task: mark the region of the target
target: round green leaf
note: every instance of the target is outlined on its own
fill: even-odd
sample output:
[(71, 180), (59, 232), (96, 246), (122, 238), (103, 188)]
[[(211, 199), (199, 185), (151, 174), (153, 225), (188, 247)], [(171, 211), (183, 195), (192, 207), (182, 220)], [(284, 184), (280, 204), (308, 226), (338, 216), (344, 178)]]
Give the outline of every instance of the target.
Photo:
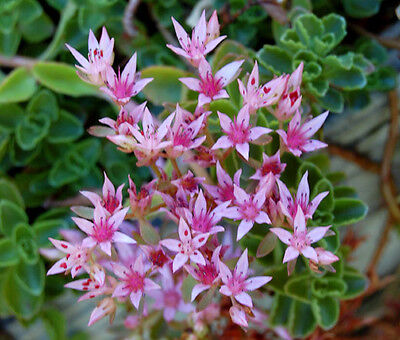
[(290, 73), (292, 70), (292, 59), (290, 55), (283, 49), (277, 46), (265, 45), (257, 54), (257, 59), (262, 66), (267, 69), (273, 72), (278, 74), (285, 73)]
[(356, 223), (363, 219), (366, 215), (368, 211), (368, 206), (360, 200), (352, 198), (338, 198), (340, 199), (335, 199), (333, 212), (334, 216), (334, 223), (336, 226), (340, 226), (352, 224)]
[(285, 326), (288, 324), (289, 320), (289, 314), (291, 307), (293, 303), (293, 299), (287, 296), (279, 294), (276, 294), (274, 298), (271, 310), (270, 319), (270, 324), (273, 326)]
[(295, 299), (291, 307), (289, 319), (289, 330), (292, 336), (298, 338), (304, 338), (312, 333), (315, 329), (317, 325), (317, 321), (313, 313), (311, 308), (311, 304), (301, 302)]
[(311, 287), (310, 283), (312, 282), (312, 278), (308, 275), (303, 275), (299, 276), (295, 276), (289, 279), (289, 281), (285, 284), (284, 289), (286, 294), (294, 299), (299, 300), (306, 303), (310, 303), (312, 295), (311, 292)]
[(17, 264), (19, 260), (18, 254), (15, 248), (15, 246), (11, 240), (4, 238), (0, 240), (0, 268), (2, 268)]
[(5, 199), (14, 203), (20, 207), (24, 209), (24, 202), (22, 197), (18, 189), (14, 183), (4, 178), (0, 180), (0, 200)]
[(40, 114), (51, 119), (53, 121), (58, 118), (58, 105), (56, 97), (53, 93), (48, 90), (44, 89), (36, 94), (30, 101), (27, 108), (28, 112), (32, 114), (36, 115)]
[(8, 237), (11, 237), (14, 231), (18, 224), (23, 223), (28, 223), (28, 217), (25, 212), (21, 207), (10, 201), (6, 200), (0, 200), (0, 229), (2, 233)]
[(341, 297), (341, 299), (351, 299), (358, 296), (359, 295), (363, 292), (364, 292), (368, 285), (368, 282), (365, 276), (355, 270), (351, 270), (350, 272), (347, 267), (343, 275), (343, 279), (347, 286), (347, 290), (345, 292)]
[(339, 297), (345, 292), (347, 288), (346, 283), (342, 279), (336, 278), (317, 278), (313, 280), (311, 286), (313, 294), (320, 298), (323, 298), (327, 296)]
[(17, 247), (17, 250), (25, 263), (30, 264), (34, 264), (38, 261), (39, 257), (37, 246), (35, 240), (35, 236), (31, 227), (26, 224), (19, 224), (14, 230), (13, 239)]
[(31, 114), (24, 117), (24, 118), (17, 127), (15, 137), (18, 144), (23, 150), (28, 151), (34, 149), (37, 144), (47, 135), (50, 124), (50, 118), (42, 114), (34, 115), (36, 114)]
[(96, 87), (82, 81), (78, 76), (74, 67), (62, 63), (50, 62), (37, 62), (32, 69), (34, 77), (44, 86), (47, 87), (55, 92), (72, 96), (79, 97), (77, 96), (94, 95), (97, 93)]
[(313, 300), (312, 304), (312, 308), (314, 315), (317, 320), (318, 324), (325, 330), (332, 328), (337, 322), (339, 317), (340, 307), (339, 301), (337, 298), (329, 297), (324, 297), (326, 298), (321, 298)]
[(33, 227), (36, 238), (36, 240), (38, 247), (43, 247), (50, 246), (50, 241), (47, 239), (50, 237), (55, 238), (59, 235), (59, 230), (67, 227), (66, 223), (61, 219), (54, 219), (50, 220), (45, 220), (33, 223)]
[(6, 103), (19, 102), (24, 101), (30, 98), (34, 93), (36, 89), (36, 83), (34, 79), (30, 74), (27, 69), (21, 67), (14, 70), (1, 82), (0, 87), (0, 103)]
[(59, 119), (51, 125), (48, 136), (47, 140), (51, 143), (64, 143), (71, 142), (75, 140), (80, 137), (83, 133), (83, 127), (81, 121), (74, 116), (68, 112), (60, 109), (59, 115)]
[(39, 296), (43, 292), (45, 281), (45, 268), (43, 263), (41, 260), (34, 264), (28, 264), (22, 261), (18, 265), (15, 271), (15, 277), (19, 282), (19, 284), (31, 294), (35, 296)]
[(18, 124), (22, 120), (24, 116), (24, 112), (21, 108), (21, 107), (15, 104), (9, 103), (11, 104), (1, 104), (0, 107), (0, 127), (8, 131), (14, 131)]

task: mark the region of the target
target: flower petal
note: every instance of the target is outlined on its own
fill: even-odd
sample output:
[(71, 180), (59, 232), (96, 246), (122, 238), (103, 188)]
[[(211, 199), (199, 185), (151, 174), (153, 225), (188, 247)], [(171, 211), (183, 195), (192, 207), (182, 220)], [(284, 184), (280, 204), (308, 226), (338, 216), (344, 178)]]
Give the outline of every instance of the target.
[(253, 307), (253, 305), (251, 297), (245, 292), (242, 292), (234, 296), (237, 301), (243, 305), (244, 305), (251, 308)]
[(290, 244), (290, 239), (292, 238), (292, 234), (288, 231), (282, 228), (270, 228), (270, 231), (277, 235), (280, 240), (284, 243), (288, 245)]
[(251, 291), (257, 289), (272, 280), (272, 277), (270, 276), (256, 276), (258, 277), (253, 277), (246, 280), (245, 283), (246, 290)]
[(283, 264), (284, 263), (288, 262), (298, 257), (299, 255), (299, 251), (296, 249), (290, 246), (286, 249), (283, 260)]

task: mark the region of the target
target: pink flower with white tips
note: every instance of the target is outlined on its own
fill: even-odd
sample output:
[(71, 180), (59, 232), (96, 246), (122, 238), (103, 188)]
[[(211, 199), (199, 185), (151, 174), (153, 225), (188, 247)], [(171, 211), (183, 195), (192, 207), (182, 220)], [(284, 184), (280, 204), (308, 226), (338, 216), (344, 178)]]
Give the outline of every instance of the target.
[(195, 120), (189, 124), (185, 122), (185, 113), (177, 103), (175, 114), (175, 120), (173, 125), (170, 131), (170, 139), (172, 143), (166, 150), (168, 155), (173, 158), (176, 158), (182, 155), (185, 151), (199, 147), (205, 140), (207, 136), (203, 136), (196, 138), (203, 125), (206, 114), (203, 114)]
[(280, 151), (278, 150), (273, 156), (269, 156), (264, 153), (263, 154), (263, 162), (260, 168), (257, 169), (254, 175), (249, 178), (256, 180), (260, 180), (265, 177), (269, 174), (271, 173), (275, 178), (279, 178), (281, 173), (285, 170), (286, 166), (286, 164), (285, 163), (281, 163), (280, 156)]
[(201, 107), (206, 104), (218, 99), (229, 98), (229, 96), (224, 87), (230, 83), (238, 72), (244, 60), (236, 61), (230, 63), (224, 66), (213, 75), (212, 72), (211, 67), (207, 61), (203, 58), (200, 62), (199, 67), (199, 74), (200, 80), (195, 78), (188, 77), (178, 79), (190, 89), (196, 92), (199, 92), (198, 103), (198, 107)]
[(216, 173), (218, 182), (218, 186), (207, 184), (203, 184), (203, 185), (211, 196), (215, 199), (216, 203), (220, 204), (224, 202), (229, 201), (233, 203), (235, 201), (234, 188), (234, 184), (240, 187), (240, 178), (242, 171), (240, 168), (236, 173), (235, 172), (233, 181), (227, 172), (222, 168), (221, 164), (217, 160), (216, 169)]
[(70, 51), (81, 66), (76, 65), (79, 77), (86, 82), (96, 85), (102, 85), (104, 82), (104, 73), (107, 67), (112, 66), (114, 55), (113, 57), (114, 38), (110, 39), (105, 27), (103, 27), (100, 42), (98, 42), (91, 29), (89, 32), (88, 45), (88, 60), (83, 57), (77, 50), (67, 44), (65, 45)]
[(226, 135), (219, 138), (213, 146), (211, 150), (220, 149), (226, 149), (235, 147), (238, 153), (248, 160), (249, 156), (249, 142), (253, 142), (262, 136), (271, 132), (271, 129), (264, 127), (257, 127), (251, 128), (249, 123), (250, 117), (248, 106), (242, 107), (233, 121), (225, 114), (218, 112), (220, 123), (223, 131)]
[(183, 28), (172, 16), (172, 20), (179, 43), (182, 48), (178, 48), (167, 43), (167, 47), (177, 54), (182, 56), (187, 59), (193, 66), (198, 67), (201, 59), (215, 48), (220, 42), (226, 38), (226, 36), (219, 37), (219, 28), (218, 19), (216, 16), (216, 12), (214, 12), (207, 26), (205, 15), (205, 11), (203, 11), (199, 21), (192, 31), (192, 36), (191, 40)]
[(191, 274), (193, 278), (200, 282), (193, 287), (191, 295), (191, 301), (193, 302), (200, 293), (212, 287), (219, 279), (219, 259), (221, 248), (223, 246), (218, 246), (214, 251), (212, 255), (211, 261), (207, 260), (205, 265), (198, 265), (198, 269), (191, 266), (185, 266), (185, 269)]
[(243, 308), (239, 306), (233, 306), (229, 308), (229, 313), (233, 322), (244, 328), (248, 328), (248, 324), (246, 314)]
[(89, 256), (89, 250), (83, 246), (77, 245), (73, 245), (66, 241), (62, 241), (51, 238), (48, 238), (54, 246), (63, 253), (68, 254), (59, 260), (51, 267), (47, 273), (47, 275), (52, 275), (61, 273), (71, 270), (71, 276), (74, 277), (83, 269), (89, 272), (89, 267), (87, 263)]
[(318, 262), (313, 262), (315, 261), (310, 260), (309, 265), (311, 270), (315, 272), (320, 273), (319, 266), (330, 272), (336, 273), (336, 269), (331, 264), (339, 260), (339, 257), (334, 254), (331, 252), (324, 249), (320, 247), (317, 248), (315, 248), (315, 250), (317, 254)]
[(282, 94), (285, 89), (287, 80), (284, 76), (279, 77), (272, 80), (263, 86), (259, 88), (259, 74), (257, 61), (256, 60), (253, 69), (250, 75), (247, 83), (247, 87), (245, 87), (241, 80), (238, 78), (239, 90), (243, 98), (243, 106), (247, 105), (249, 109), (249, 113), (252, 114), (254, 113), (261, 107), (269, 106), (274, 104), (278, 101)]
[(147, 102), (135, 106), (131, 109), (128, 109), (128, 105), (122, 108), (121, 109), (116, 120), (106, 117), (99, 120), (102, 123), (109, 126), (113, 131), (114, 129), (115, 134), (130, 135), (131, 127), (136, 125), (141, 121)]
[(287, 83), (284, 89), (284, 92), (281, 97), (276, 107), (272, 112), (279, 121), (284, 121), (290, 118), (299, 108), (301, 103), (302, 97), (300, 93), (300, 86), (302, 81), (303, 63), (300, 63), (299, 67), (289, 76), (285, 76), (288, 78)]
[(277, 235), (280, 240), (288, 246), (284, 254), (283, 263), (296, 259), (300, 254), (318, 263), (318, 256), (315, 249), (310, 245), (322, 239), (325, 235), (331, 226), (321, 227), (315, 227), (307, 231), (306, 224), (306, 220), (303, 212), (300, 206), (298, 206), (296, 215), (294, 221), (294, 230), (293, 234), (282, 228), (270, 228), (270, 231)]
[(161, 287), (153, 281), (146, 277), (146, 273), (143, 261), (142, 255), (139, 255), (136, 260), (134, 264), (129, 266), (129, 268), (122, 265), (118, 263), (113, 263), (112, 265), (114, 273), (117, 275), (121, 282), (116, 286), (114, 291), (112, 297), (125, 297), (129, 296), (132, 303), (137, 310), (139, 308), (139, 304), (141, 299), (144, 294), (150, 291), (160, 289)]
[(219, 290), (221, 294), (228, 296), (232, 296), (236, 301), (245, 306), (252, 308), (253, 306), (252, 300), (247, 291), (254, 291), (267, 283), (273, 278), (269, 276), (260, 276), (248, 278), (248, 257), (247, 250), (246, 248), (240, 257), (232, 274), (230, 270), (223, 262), (219, 261), (220, 276), (224, 284)]
[(175, 315), (178, 311), (185, 313), (189, 313), (195, 310), (193, 305), (189, 303), (185, 303), (182, 296), (181, 289), (182, 283), (182, 279), (179, 279), (176, 283), (173, 276), (171, 272), (170, 266), (167, 265), (160, 269), (161, 277), (161, 283), (162, 289), (153, 291), (149, 294), (156, 302), (153, 307), (158, 310), (162, 310), (165, 321), (169, 322), (174, 319)]
[(329, 193), (329, 191), (324, 192), (320, 193), (310, 202), (310, 194), (308, 182), (308, 171), (306, 171), (303, 176), (300, 182), (297, 190), (297, 194), (295, 199), (293, 199), (289, 190), (283, 182), (277, 179), (280, 195), (279, 206), (282, 212), (287, 218), (290, 224), (292, 224), (297, 212), (297, 207), (300, 206), (304, 214), (306, 219), (312, 218), (313, 215), (320, 203)]
[(187, 224), (182, 217), (179, 222), (178, 232), (180, 240), (172, 239), (165, 239), (160, 241), (160, 244), (165, 247), (172, 251), (177, 253), (173, 261), (173, 271), (174, 273), (184, 265), (189, 260), (197, 264), (206, 265), (205, 260), (199, 249), (208, 241), (209, 233), (200, 234), (193, 238), (192, 237), (191, 232)]
[(108, 178), (104, 171), (104, 182), (102, 192), (103, 197), (101, 197), (97, 194), (93, 192), (85, 191), (81, 191), (81, 194), (88, 198), (94, 206), (101, 205), (107, 212), (110, 215), (122, 209), (122, 191), (124, 184), (119, 186), (116, 191), (112, 183)]
[(323, 124), (328, 116), (329, 112), (327, 111), (313, 119), (310, 120), (301, 125), (301, 115), (299, 111), (297, 111), (293, 118), (289, 123), (287, 131), (281, 130), (282, 129), (275, 131), (280, 135), (282, 140), (288, 151), (297, 157), (301, 156), (302, 152), (309, 152), (323, 148), (327, 146), (327, 144), (317, 140), (310, 139), (320, 128)]
[(246, 193), (243, 189), (236, 185), (234, 185), (235, 203), (235, 211), (231, 213), (229, 217), (235, 220), (241, 220), (241, 221), (238, 227), (237, 236), (237, 241), (239, 240), (253, 228), (254, 223), (262, 224), (265, 223), (270, 224), (271, 222), (266, 212), (262, 210), (264, 203), (266, 199), (266, 195), (267, 187), (265, 186), (260, 188), (258, 192), (252, 195)]
[(105, 71), (105, 81), (106, 87), (101, 87), (100, 90), (101, 90), (112, 98), (118, 105), (123, 106), (127, 104), (130, 100), (130, 98), (138, 94), (147, 84), (153, 80), (153, 78), (148, 78), (140, 79), (138, 74), (136, 74), (136, 61), (137, 57), (135, 52), (126, 65), (121, 75), (119, 68), (118, 70), (118, 74), (116, 74), (112, 67), (107, 67)]
[(111, 246), (113, 242), (131, 243), (132, 244), (137, 242), (128, 236), (118, 231), (119, 226), (123, 222), (129, 208), (122, 209), (110, 216), (107, 216), (106, 210), (100, 205), (96, 205), (94, 211), (94, 221), (92, 222), (79, 217), (74, 217), (72, 218), (79, 228), (88, 235), (82, 242), (83, 247), (91, 248), (98, 245), (103, 252), (111, 257)]
[(201, 189), (192, 210), (185, 209), (185, 217), (192, 229), (193, 233), (209, 233), (212, 235), (219, 232), (223, 232), (224, 228), (216, 224), (224, 217), (229, 217), (230, 211), (235, 208), (228, 208), (230, 201), (225, 202), (219, 205), (213, 209), (208, 209), (206, 200)]

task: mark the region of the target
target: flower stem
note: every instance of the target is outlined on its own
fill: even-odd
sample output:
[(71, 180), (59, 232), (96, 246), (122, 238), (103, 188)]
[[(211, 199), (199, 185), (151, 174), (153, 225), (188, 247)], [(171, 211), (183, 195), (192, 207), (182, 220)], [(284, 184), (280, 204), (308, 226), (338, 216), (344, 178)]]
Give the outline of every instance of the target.
[(182, 174), (177, 163), (175, 158), (171, 158), (170, 160), (173, 167), (175, 171), (179, 177), (182, 177)]
[(154, 164), (156, 163), (152, 163), (150, 166), (151, 168), (155, 173), (159, 179), (162, 179), (162, 175), (160, 171), (156, 165)]

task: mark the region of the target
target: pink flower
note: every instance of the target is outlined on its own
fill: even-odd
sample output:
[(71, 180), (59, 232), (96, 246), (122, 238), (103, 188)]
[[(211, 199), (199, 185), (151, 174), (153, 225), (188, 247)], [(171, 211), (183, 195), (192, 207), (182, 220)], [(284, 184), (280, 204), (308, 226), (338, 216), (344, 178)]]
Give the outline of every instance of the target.
[(113, 185), (104, 171), (104, 182), (102, 190), (103, 197), (101, 197), (97, 194), (93, 192), (85, 191), (81, 191), (81, 194), (88, 198), (94, 206), (101, 205), (107, 212), (110, 215), (122, 209), (122, 191), (124, 184), (119, 186), (116, 192)]
[(122, 135), (108, 136), (107, 138), (121, 147), (124, 152), (134, 152), (139, 161), (138, 164), (143, 165), (152, 162), (159, 157), (160, 153), (163, 149), (172, 143), (169, 141), (162, 141), (167, 134), (174, 116), (172, 113), (157, 129), (152, 116), (149, 110), (146, 108), (143, 115), (143, 127), (141, 130), (137, 124), (131, 128), (131, 133), (133, 136)]
[(300, 94), (300, 86), (302, 81), (303, 61), (294, 72), (289, 77), (283, 93), (276, 107), (272, 112), (278, 120), (283, 121), (288, 119), (299, 109), (301, 102), (302, 98)]
[(129, 208), (122, 209), (110, 216), (107, 216), (105, 209), (100, 205), (96, 205), (94, 211), (94, 221), (92, 222), (82, 218), (76, 217), (72, 218), (79, 228), (88, 235), (82, 242), (83, 247), (91, 248), (99, 244), (101, 250), (108, 255), (111, 256), (111, 243), (116, 242), (129, 243), (133, 244), (137, 242), (125, 234), (118, 231), (119, 227), (124, 220), (126, 214)]
[(247, 83), (247, 87), (244, 86), (241, 80), (238, 79), (239, 90), (243, 98), (243, 106), (247, 105), (249, 109), (249, 113), (252, 114), (254, 113), (261, 107), (269, 106), (275, 104), (279, 99), (285, 89), (287, 80), (284, 76), (279, 77), (272, 80), (263, 86), (259, 88), (259, 74), (257, 61), (256, 60), (253, 69), (250, 75)]
[(256, 194), (252, 195), (246, 193), (243, 189), (236, 185), (234, 185), (235, 202), (236, 211), (230, 215), (230, 218), (241, 221), (238, 227), (237, 236), (237, 241), (239, 240), (252, 229), (254, 223), (262, 224), (265, 223), (270, 224), (271, 222), (266, 212), (262, 211), (263, 206), (266, 199), (266, 193), (267, 187), (262, 187)]
[(106, 117), (99, 120), (100, 122), (109, 126), (117, 134), (130, 135), (131, 127), (136, 125), (141, 121), (147, 102), (142, 103), (142, 104), (134, 106), (132, 109), (128, 109), (128, 105), (124, 107), (122, 107), (116, 120)]
[(257, 169), (254, 175), (249, 178), (256, 180), (261, 180), (264, 176), (265, 178), (268, 174), (272, 173), (275, 178), (279, 178), (281, 173), (285, 170), (286, 165), (285, 163), (281, 163), (280, 156), (280, 151), (278, 150), (273, 156), (269, 156), (264, 153), (263, 154), (263, 162), (260, 168)]
[(52, 275), (61, 273), (71, 270), (71, 276), (74, 277), (83, 269), (89, 272), (89, 268), (87, 264), (89, 257), (89, 250), (83, 246), (77, 245), (73, 245), (66, 241), (62, 241), (51, 238), (49, 238), (52, 244), (59, 250), (67, 255), (58, 261), (51, 267), (47, 273), (47, 275)]
[(150, 291), (160, 289), (161, 287), (153, 281), (146, 277), (146, 272), (144, 267), (142, 255), (139, 255), (136, 260), (134, 264), (129, 266), (129, 268), (122, 265), (118, 263), (113, 263), (112, 265), (114, 273), (117, 275), (121, 282), (116, 286), (114, 291), (112, 297), (126, 297), (129, 295), (131, 301), (137, 310), (138, 309), (141, 298), (144, 294)]
[(91, 29), (89, 32), (88, 45), (88, 60), (83, 57), (77, 50), (67, 44), (65, 45), (70, 51), (81, 66), (76, 65), (80, 78), (86, 82), (96, 85), (102, 85), (104, 81), (104, 73), (107, 67), (112, 66), (114, 55), (113, 57), (114, 37), (110, 41), (106, 28), (103, 26), (100, 42), (98, 42)]
[(179, 43), (182, 48), (178, 48), (168, 44), (166, 46), (177, 54), (182, 56), (187, 59), (193, 66), (198, 67), (201, 59), (215, 48), (220, 42), (226, 38), (226, 36), (219, 37), (219, 28), (218, 19), (216, 16), (216, 12), (214, 12), (207, 26), (205, 15), (205, 11), (203, 11), (199, 21), (192, 31), (192, 36), (191, 40), (183, 28), (172, 16), (172, 20)]
[(160, 192), (162, 198), (167, 207), (165, 208), (161, 208), (160, 210), (165, 212), (170, 219), (177, 223), (178, 223), (181, 216), (184, 216), (185, 212), (184, 211), (185, 208), (189, 208), (189, 203), (186, 191), (182, 187), (178, 186), (178, 190), (173, 196)]
[(238, 71), (244, 60), (231, 62), (223, 67), (213, 75), (212, 72), (211, 67), (207, 61), (203, 58), (200, 62), (199, 67), (199, 74), (200, 80), (195, 78), (180, 78), (179, 80), (183, 83), (190, 89), (199, 93), (198, 102), (198, 108), (214, 100), (225, 98), (229, 98), (228, 93), (223, 88), (231, 82)]
[(182, 279), (175, 283), (174, 278), (168, 265), (160, 269), (161, 275), (161, 283), (162, 289), (160, 290), (150, 292), (151, 297), (155, 299), (156, 303), (154, 304), (154, 308), (158, 310), (163, 310), (163, 316), (165, 321), (169, 322), (173, 320), (175, 315), (179, 311), (184, 313), (188, 313), (194, 311), (194, 305), (187, 303), (185, 303), (182, 297), (181, 289), (182, 283)]
[(253, 306), (252, 300), (247, 291), (254, 291), (267, 283), (273, 278), (269, 276), (260, 276), (248, 278), (248, 261), (247, 248), (240, 257), (232, 274), (230, 270), (223, 262), (219, 261), (220, 276), (224, 284), (219, 290), (221, 294), (228, 296), (232, 296), (236, 301), (245, 306), (252, 308)]
[(304, 152), (309, 152), (323, 148), (328, 145), (318, 140), (312, 140), (310, 139), (319, 129), (327, 118), (329, 112), (327, 111), (313, 119), (312, 119), (301, 125), (301, 115), (299, 111), (297, 111), (293, 118), (289, 123), (287, 133), (283, 130), (277, 130), (276, 132), (280, 135), (283, 142), (289, 152), (298, 157)]
[(162, 249), (160, 245), (154, 246), (144, 245), (140, 245), (140, 249), (144, 252), (146, 256), (152, 265), (156, 267), (161, 268), (167, 263), (171, 261), (169, 257), (167, 257)]
[(321, 227), (314, 227), (308, 232), (306, 226), (306, 220), (303, 212), (300, 206), (298, 206), (296, 215), (294, 221), (294, 230), (293, 234), (282, 228), (270, 228), (270, 231), (277, 235), (281, 241), (289, 246), (286, 250), (283, 259), (283, 263), (296, 259), (300, 253), (304, 256), (318, 263), (318, 256), (314, 248), (310, 246), (312, 244), (322, 239), (331, 226)]
[(184, 162), (197, 164), (201, 167), (206, 168), (208, 168), (215, 165), (216, 163), (216, 158), (215, 151), (211, 150), (207, 147), (201, 145), (195, 149), (195, 153), (192, 153), (188, 158), (184, 159)]
[(193, 238), (192, 237), (190, 230), (186, 222), (181, 218), (179, 222), (179, 227), (178, 229), (180, 241), (175, 239), (165, 239), (160, 241), (160, 244), (168, 249), (177, 253), (173, 261), (173, 272), (175, 272), (183, 266), (189, 259), (193, 262), (198, 264), (205, 265), (205, 260), (199, 249), (206, 243), (209, 236), (209, 233), (200, 234)]
[(232, 321), (242, 327), (247, 328), (248, 326), (247, 317), (246, 319), (246, 314), (243, 308), (237, 305), (238, 306), (234, 306), (230, 307), (229, 311)]
[(171, 181), (171, 183), (177, 187), (177, 188), (182, 190), (186, 195), (190, 195), (191, 197), (199, 191), (199, 185), (204, 182), (205, 178), (201, 177), (195, 177), (191, 171), (189, 170), (184, 176), (176, 180)]
[(91, 299), (104, 294), (113, 289), (103, 282), (102, 283), (90, 278), (85, 278), (87, 279), (82, 279), (70, 282), (64, 285), (64, 287), (73, 289), (86, 292), (86, 293), (79, 298), (77, 302), (83, 301), (89, 299)]
[(308, 171), (306, 171), (303, 176), (300, 182), (297, 190), (297, 194), (295, 199), (293, 199), (289, 190), (283, 182), (277, 179), (280, 195), (279, 206), (283, 214), (287, 217), (290, 224), (292, 224), (297, 212), (298, 206), (300, 206), (304, 214), (306, 219), (311, 218), (322, 200), (330, 193), (328, 191), (320, 193), (310, 202), (310, 195), (308, 181)]
[(324, 249), (320, 247), (319, 247), (315, 249), (318, 259), (318, 264), (324, 266), (330, 265), (331, 264), (339, 260), (339, 257), (338, 257), (331, 252)]
[(195, 202), (194, 207), (191, 212), (189, 209), (185, 209), (185, 216), (191, 228), (194, 233), (208, 233), (213, 234), (224, 231), (223, 227), (216, 224), (224, 217), (229, 217), (230, 211), (235, 208), (228, 208), (230, 201), (225, 202), (219, 205), (213, 209), (208, 209), (206, 200), (203, 193), (201, 189)]
[(243, 106), (233, 121), (225, 114), (218, 112), (220, 123), (223, 131), (226, 135), (219, 138), (213, 146), (212, 149), (226, 149), (235, 147), (238, 153), (248, 160), (249, 154), (249, 142), (253, 142), (263, 135), (267, 134), (273, 130), (263, 127), (257, 127), (251, 128), (249, 123), (250, 115), (248, 110), (248, 106)]
[(229, 175), (222, 167), (217, 160), (216, 169), (217, 179), (219, 184), (216, 186), (208, 184), (202, 184), (215, 200), (219, 204), (227, 201), (231, 201), (233, 203), (235, 200), (234, 188), (234, 184), (240, 187), (240, 178), (242, 170), (240, 169), (235, 173), (233, 182)]
[(130, 98), (138, 94), (147, 84), (153, 80), (153, 78), (148, 78), (140, 79), (138, 74), (136, 74), (136, 61), (137, 57), (135, 52), (126, 65), (121, 75), (119, 68), (118, 71), (118, 76), (115, 72), (111, 66), (105, 69), (105, 81), (106, 87), (101, 87), (100, 90), (101, 90), (112, 98), (118, 105), (123, 106), (129, 102)]
[(191, 301), (193, 302), (200, 293), (210, 288), (218, 281), (219, 277), (219, 256), (221, 250), (221, 246), (218, 246), (214, 251), (212, 255), (211, 261), (207, 260), (205, 265), (198, 264), (198, 269), (194, 268), (190, 266), (185, 266), (185, 269), (191, 274), (193, 278), (200, 282), (193, 287), (191, 295)]
[(203, 114), (195, 120), (189, 124), (185, 122), (185, 113), (177, 103), (175, 114), (175, 120), (173, 125), (170, 131), (170, 139), (172, 143), (166, 150), (168, 155), (173, 158), (176, 158), (182, 155), (185, 151), (199, 147), (205, 140), (207, 136), (203, 136), (196, 138), (203, 125), (206, 114)]

